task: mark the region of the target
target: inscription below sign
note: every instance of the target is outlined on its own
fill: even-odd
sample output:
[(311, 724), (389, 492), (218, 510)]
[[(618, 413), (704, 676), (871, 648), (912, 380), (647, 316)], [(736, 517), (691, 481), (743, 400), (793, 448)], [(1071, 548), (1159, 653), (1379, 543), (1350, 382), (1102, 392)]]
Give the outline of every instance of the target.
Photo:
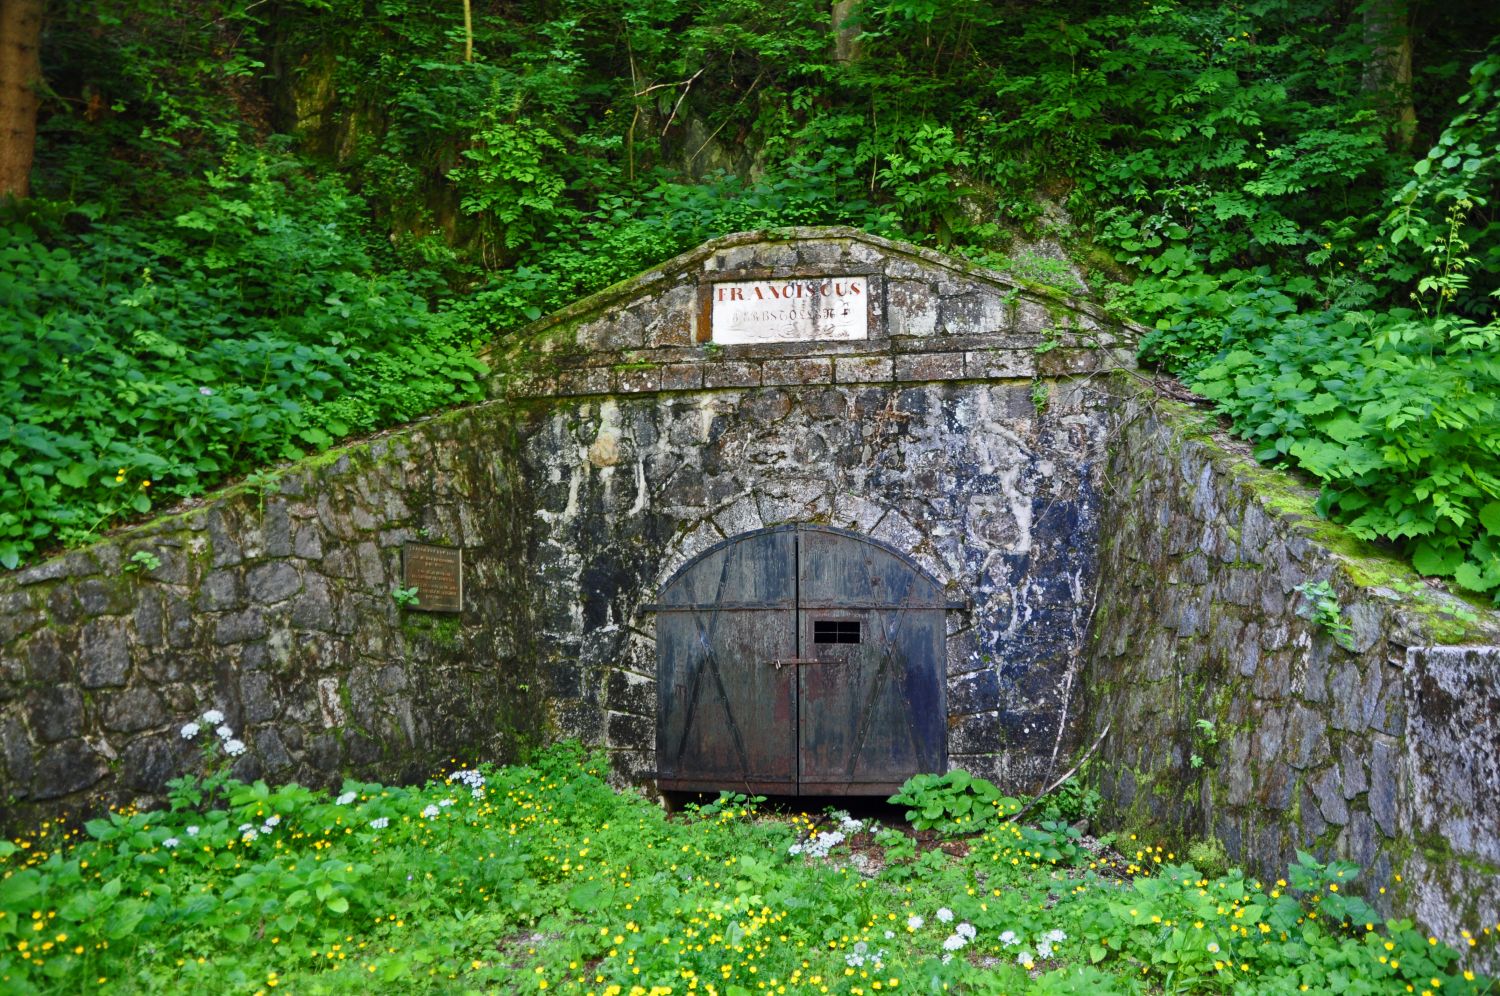
[(458, 549), (413, 543), (406, 543), (403, 548), (403, 587), (416, 589), (416, 601), (409, 608), (434, 612), (460, 612), (462, 608), (462, 551)]
[(712, 284), (711, 314), (712, 342), (726, 344), (766, 343), (817, 340), (856, 340), (868, 338), (868, 285), (866, 276), (845, 276), (743, 281)]

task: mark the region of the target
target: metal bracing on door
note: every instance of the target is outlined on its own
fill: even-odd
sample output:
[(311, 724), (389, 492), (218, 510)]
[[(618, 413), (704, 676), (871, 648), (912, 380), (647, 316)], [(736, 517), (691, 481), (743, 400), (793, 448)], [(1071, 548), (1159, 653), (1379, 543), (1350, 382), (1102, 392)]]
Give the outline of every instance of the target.
[(844, 530), (805, 524), (754, 531), (727, 540), (698, 555), (666, 584), (656, 605), (658, 668), (657, 775), (662, 789), (790, 794), (889, 794), (915, 772), (941, 772), (946, 768), (945, 611), (951, 607), (938, 583), (896, 550)]

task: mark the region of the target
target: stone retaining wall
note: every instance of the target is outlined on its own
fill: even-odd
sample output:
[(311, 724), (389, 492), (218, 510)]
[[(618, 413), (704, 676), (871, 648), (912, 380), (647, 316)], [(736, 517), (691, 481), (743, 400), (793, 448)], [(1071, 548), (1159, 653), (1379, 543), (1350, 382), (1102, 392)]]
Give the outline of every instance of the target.
[[(1092, 774), (1110, 805), (1109, 821), (1161, 830), (1180, 841), (1217, 837), (1233, 861), (1271, 879), (1283, 874), (1298, 850), (1355, 861), (1366, 869), (1363, 889), (1382, 911), (1401, 910), (1457, 943), (1459, 926), (1493, 925), (1500, 914), (1500, 777), (1500, 652), (1433, 646), (1455, 640), (1495, 644), (1494, 616), (1429, 587), (1407, 569), (1314, 516), (1312, 492), (1258, 466), (1243, 447), (1202, 430), (1205, 414), (1127, 386), (1129, 402), (1117, 409), (1101, 534), (1100, 599), (1090, 639), (1087, 706), (1095, 732), (1112, 724)], [(1306, 617), (1308, 601), (1296, 587), (1325, 579), (1333, 585), (1352, 631), (1349, 650)]]
[[(0, 580), (0, 788), (6, 824), (15, 825), (34, 815), (133, 801), (159, 803), (166, 782), (199, 764), (197, 748), (178, 735), (182, 723), (216, 707), (249, 748), (232, 767), (236, 776), (330, 786), (346, 774), (406, 781), (423, 779), (453, 755), (506, 759), (541, 732), (543, 712), (531, 643), (527, 491), (513, 460), (514, 430), (500, 406), (486, 405), (453, 413), (295, 465), (261, 489), (244, 488)], [(462, 616), (426, 614), (396, 605), (402, 542), (419, 540), (466, 550), (466, 601)]]

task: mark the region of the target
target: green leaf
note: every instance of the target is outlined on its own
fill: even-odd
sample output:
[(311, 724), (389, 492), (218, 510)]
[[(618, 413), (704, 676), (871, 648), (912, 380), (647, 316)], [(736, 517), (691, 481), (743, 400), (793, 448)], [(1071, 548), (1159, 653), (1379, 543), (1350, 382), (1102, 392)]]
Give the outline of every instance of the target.
[(1479, 520), (1487, 532), (1493, 535), (1500, 536), (1500, 501), (1493, 501), (1485, 505), (1479, 512)]
[(326, 903), (327, 908), (335, 913), (340, 914), (346, 913), (349, 909), (349, 902), (344, 896), (335, 896)]
[(40, 891), (41, 875), (34, 869), (24, 869), (11, 874), (9, 878), (0, 881), (0, 908), (18, 909), (22, 903), (34, 896)]
[(1439, 544), (1429, 540), (1423, 540), (1417, 547), (1413, 554), (1412, 561), (1418, 572), (1424, 575), (1444, 577), (1452, 575), (1464, 559), (1463, 551), (1454, 544)]
[(57, 476), (58, 480), (65, 485), (72, 488), (83, 488), (90, 482), (92, 468), (88, 465), (81, 463), (75, 463), (58, 471)]
[(1484, 568), (1472, 561), (1466, 561), (1454, 571), (1454, 580), (1460, 585), (1472, 591), (1482, 592), (1490, 590), (1500, 584), (1500, 578), (1486, 572)]

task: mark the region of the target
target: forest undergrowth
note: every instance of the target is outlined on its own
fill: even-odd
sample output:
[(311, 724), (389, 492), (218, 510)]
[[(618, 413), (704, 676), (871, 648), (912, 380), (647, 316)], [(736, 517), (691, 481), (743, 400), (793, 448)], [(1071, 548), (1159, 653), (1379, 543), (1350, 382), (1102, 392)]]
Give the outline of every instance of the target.
[(1494, 206), (1500, 137), (1498, 14), (1486, 5), (1180, 0), (1134, 4), (863, 1), (845, 28), (855, 47), (836, 59), (826, 5), (805, 0), (744, 0), (696, 7), (673, 0), (474, 3), (468, 35), (457, 4), (360, 0), (94, 0), (51, 7), (43, 47), (44, 95), (32, 199), (0, 206), (0, 564), (12, 568), (162, 505), (338, 440), (480, 395), (474, 347), (716, 235), (773, 225), (844, 224), (953, 251), (1028, 279), (1072, 286), (1076, 269), (1118, 315), (1149, 325), (1140, 356), (1201, 392), (1259, 455), (1320, 483), (1319, 512), (1477, 594), (1500, 591), (1500, 425), (1495, 304), (1500, 262)]
[[(671, 814), (640, 796), (605, 784), (606, 763), (573, 745), (549, 748), (527, 765), (451, 769), (423, 786), (406, 788), (347, 781), (338, 794), (234, 781), (224, 774), (233, 736), (212, 713), (183, 730), (203, 743), (207, 774), (175, 781), (168, 811), (116, 810), (79, 828), (51, 822), (0, 846), (0, 986), (6, 993), (367, 993), (376, 991), (746, 996), (757, 993), (1205, 993), (1492, 994), (1495, 983), (1474, 972), (1467, 957), (1397, 919), (1383, 920), (1356, 896), (1358, 868), (1302, 856), (1281, 880), (1262, 881), (1222, 864), (1222, 851), (1195, 847), (1193, 859), (1129, 834), (1087, 838), (1070, 822), (1086, 792), (1014, 819), (1022, 803), (961, 772), (915, 779), (898, 796), (909, 821), (758, 808), (759, 800), (730, 795)], [(1468, 945), (1493, 946), (1500, 925), (1477, 925)]]

